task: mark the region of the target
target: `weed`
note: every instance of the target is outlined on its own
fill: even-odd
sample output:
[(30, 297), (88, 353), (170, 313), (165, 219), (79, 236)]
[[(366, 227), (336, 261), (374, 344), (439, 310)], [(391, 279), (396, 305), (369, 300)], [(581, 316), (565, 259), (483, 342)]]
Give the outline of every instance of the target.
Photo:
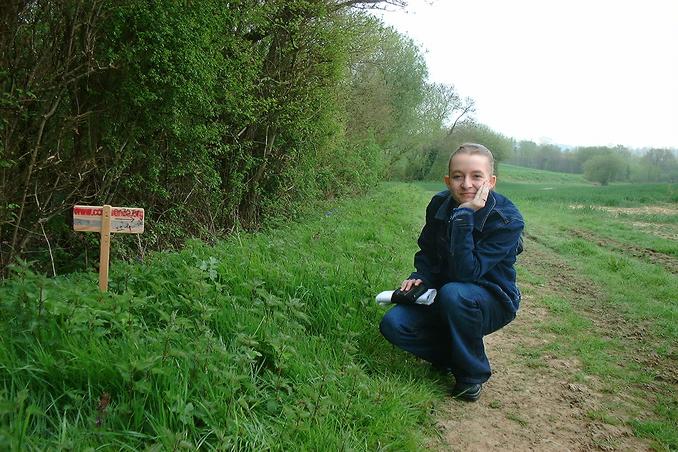
[(508, 412), (510, 413), (506, 413), (506, 415), (507, 419), (511, 420), (517, 423), (522, 427), (526, 427), (530, 424), (529, 423), (528, 421), (517, 414), (513, 412)]

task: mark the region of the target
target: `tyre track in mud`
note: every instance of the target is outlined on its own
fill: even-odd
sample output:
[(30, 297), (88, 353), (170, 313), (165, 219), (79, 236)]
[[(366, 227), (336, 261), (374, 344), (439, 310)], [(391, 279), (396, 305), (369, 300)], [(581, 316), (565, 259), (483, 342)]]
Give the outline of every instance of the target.
[(632, 256), (650, 263), (661, 266), (673, 274), (678, 274), (678, 259), (672, 256), (656, 250), (618, 241), (607, 237), (603, 237), (582, 229), (569, 229), (567, 232), (576, 237), (596, 244), (601, 247)]
[[(547, 262), (547, 267), (554, 270), (548, 276), (544, 266), (529, 265), (530, 254), (527, 254), (528, 266), (531, 272), (545, 276), (549, 278), (550, 285), (557, 287), (571, 287), (568, 297), (579, 302), (580, 312), (586, 315), (605, 337), (617, 337), (627, 341), (630, 346), (638, 350), (631, 359), (649, 369), (655, 372), (657, 380), (678, 386), (678, 355), (672, 354), (669, 362), (663, 359), (653, 350), (642, 349), (643, 343), (652, 339), (652, 326), (649, 321), (629, 321), (618, 312), (606, 306), (604, 302), (606, 295), (591, 281), (579, 276), (575, 270), (561, 259), (550, 248), (550, 244), (538, 237), (527, 233), (526, 238), (530, 241), (543, 246), (552, 256)], [(587, 232), (582, 232), (578, 237), (592, 240), (597, 237)], [(672, 259), (676, 262), (671, 256), (656, 252), (665, 259)], [(600, 239), (599, 245), (604, 247), (604, 240)], [(625, 244), (611, 240), (621, 247)], [(638, 246), (639, 250), (648, 250)]]

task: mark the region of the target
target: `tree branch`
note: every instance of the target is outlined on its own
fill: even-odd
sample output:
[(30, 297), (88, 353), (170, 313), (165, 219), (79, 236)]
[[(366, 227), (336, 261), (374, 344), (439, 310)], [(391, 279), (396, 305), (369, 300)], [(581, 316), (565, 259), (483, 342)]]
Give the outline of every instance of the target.
[(464, 107), (461, 112), (454, 121), (452, 125), (447, 134), (448, 137), (453, 133), (455, 128), (460, 120), (467, 114), (475, 111), (474, 109), (475, 105), (472, 99), (467, 98), (467, 103)]
[(341, 1), (335, 4), (333, 11), (337, 11), (344, 8), (357, 7), (361, 9), (384, 9), (384, 7), (380, 7), (380, 4), (389, 5), (399, 7), (403, 7), (407, 5), (406, 0), (344, 0), (346, 1)]

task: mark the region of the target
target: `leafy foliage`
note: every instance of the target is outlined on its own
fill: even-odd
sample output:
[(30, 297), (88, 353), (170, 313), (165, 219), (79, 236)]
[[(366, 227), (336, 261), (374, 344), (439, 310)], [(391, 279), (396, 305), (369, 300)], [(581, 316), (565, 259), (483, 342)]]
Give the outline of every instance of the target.
[(426, 170), (427, 178), (434, 180), (442, 180), (443, 176), (447, 174), (447, 165), (450, 155), (462, 144), (468, 142), (483, 144), (491, 150), (495, 159), (495, 167), (510, 156), (512, 151), (513, 140), (501, 134), (482, 124), (475, 123), (474, 121), (467, 121), (458, 125), (451, 134), (447, 134), (437, 142), (434, 148), (435, 152), (431, 158), (430, 165)]
[(85, 244), (96, 254), (90, 238), (77, 238), (69, 231), (68, 214), (73, 203), (144, 206), (153, 225), (142, 238), (142, 245), (129, 239), (124, 254), (135, 255), (135, 248), (166, 248), (182, 244), (189, 236), (207, 239), (241, 228), (256, 229), (272, 216), (293, 215), (306, 200), (360, 192), (386, 173), (393, 155), (413, 143), (427, 69), (416, 45), (359, 9), (399, 1), (269, 1), (241, 0), (228, 3), (212, 0), (191, 3), (95, 0), (90, 2), (14, 1), (0, 13), (4, 32), (0, 36), (0, 131), (0, 273), (19, 258), (46, 263), (45, 240), (53, 243), (59, 272), (70, 271)]
[[(587, 163), (592, 159), (599, 156), (612, 156), (613, 160), (602, 166), (616, 166), (620, 157), (623, 161), (623, 169), (614, 170), (614, 179), (622, 181), (647, 182), (678, 182), (678, 155), (677, 150), (652, 148), (640, 151), (633, 151), (622, 146), (609, 147), (605, 146), (594, 146), (580, 147), (573, 149), (565, 149), (553, 144), (537, 144), (531, 141), (519, 141), (516, 146), (509, 162), (519, 165), (538, 169), (581, 174), (585, 172)], [(592, 173), (592, 167), (600, 167), (602, 159), (590, 164), (589, 173)], [(598, 176), (595, 180), (602, 178), (598, 169)]]
[(584, 175), (586, 179), (598, 182), (606, 186), (610, 181), (617, 179), (622, 173), (625, 167), (625, 164), (622, 158), (617, 155), (612, 154), (608, 155), (597, 155), (587, 160), (584, 165)]

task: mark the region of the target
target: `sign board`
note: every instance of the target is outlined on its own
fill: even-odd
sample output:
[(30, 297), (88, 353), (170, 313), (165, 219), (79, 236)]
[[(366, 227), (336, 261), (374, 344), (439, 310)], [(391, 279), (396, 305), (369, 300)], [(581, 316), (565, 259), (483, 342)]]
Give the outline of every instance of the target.
[[(111, 207), (111, 218), (110, 233), (126, 233), (139, 234), (144, 232), (144, 208)], [(75, 231), (92, 232), (100, 232), (102, 226), (103, 206), (90, 206), (76, 205), (73, 209), (73, 225)]]
[(101, 292), (106, 292), (108, 287), (108, 279), (110, 248), (110, 233), (126, 233), (141, 234), (144, 229), (144, 208), (113, 207), (109, 205), (99, 206), (90, 206), (76, 205), (73, 209), (73, 226), (75, 231), (94, 232), (99, 232), (101, 236), (100, 246), (99, 285)]

